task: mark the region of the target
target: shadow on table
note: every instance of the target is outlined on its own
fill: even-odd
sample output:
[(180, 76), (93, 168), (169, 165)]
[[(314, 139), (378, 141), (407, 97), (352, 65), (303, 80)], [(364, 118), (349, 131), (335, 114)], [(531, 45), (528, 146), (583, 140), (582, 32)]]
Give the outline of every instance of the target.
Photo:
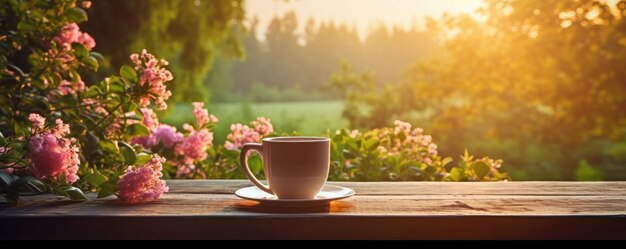
[(236, 204), (230, 207), (238, 211), (247, 212), (258, 213), (281, 214), (291, 214), (314, 213), (338, 213), (351, 211), (353, 207), (352, 203), (341, 201), (334, 201), (328, 204), (321, 206), (306, 207), (288, 206), (282, 206), (264, 205), (258, 202), (252, 201), (241, 201)]

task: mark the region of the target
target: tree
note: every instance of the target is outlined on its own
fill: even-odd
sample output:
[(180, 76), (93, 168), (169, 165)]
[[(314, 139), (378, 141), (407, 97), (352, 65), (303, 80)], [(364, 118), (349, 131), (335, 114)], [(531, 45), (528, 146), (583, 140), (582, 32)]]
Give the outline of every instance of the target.
[(243, 56), (244, 52), (238, 39), (243, 28), (242, 23), (245, 17), (244, 0), (198, 0), (194, 1), (182, 0), (135, 0), (131, 1), (121, 0), (108, 0), (106, 1), (94, 1), (94, 8), (89, 9), (90, 20), (83, 28), (93, 34), (95, 39), (99, 41), (98, 48), (103, 54), (112, 55), (108, 59), (113, 66), (108, 68), (115, 68), (127, 60), (127, 55), (140, 49), (145, 48), (166, 59), (172, 63), (173, 72), (176, 77), (172, 89), (175, 99), (182, 100), (207, 100), (209, 94), (208, 89), (202, 87), (204, 79), (208, 75), (218, 51), (224, 55), (238, 57)]
[[(488, 150), (502, 157), (514, 167), (526, 170), (527, 174), (535, 179), (573, 179), (575, 168), (592, 142), (604, 139), (619, 141), (625, 137), (626, 112), (621, 109), (626, 105), (626, 72), (623, 67), (626, 63), (626, 1), (620, 1), (614, 10), (603, 1), (594, 0), (576, 1), (561, 1), (487, 0), (485, 7), (480, 12), (485, 21), (479, 21), (466, 14), (443, 16), (434, 29), (444, 36), (444, 52), (436, 58), (418, 63), (409, 70), (404, 84), (396, 86), (394, 101), (375, 101), (359, 100), (373, 110), (380, 109), (379, 105), (397, 105), (397, 108), (387, 108), (386, 117), (408, 116), (417, 113), (421, 120), (429, 122), (432, 133), (440, 135), (448, 154), (458, 154), (469, 144), (482, 152)], [(377, 125), (381, 117), (373, 115), (360, 124)]]

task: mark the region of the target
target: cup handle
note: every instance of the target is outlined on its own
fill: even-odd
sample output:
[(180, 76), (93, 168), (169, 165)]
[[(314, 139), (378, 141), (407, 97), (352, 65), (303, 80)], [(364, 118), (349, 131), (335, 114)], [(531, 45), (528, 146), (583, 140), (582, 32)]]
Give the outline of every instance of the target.
[(274, 194), (269, 187), (261, 183), (254, 175), (251, 171), (247, 162), (248, 156), (248, 151), (255, 151), (262, 155), (263, 155), (263, 148), (261, 144), (252, 143), (246, 144), (242, 147), (240, 157), (240, 165), (244, 173), (250, 181), (260, 189), (274, 196)]

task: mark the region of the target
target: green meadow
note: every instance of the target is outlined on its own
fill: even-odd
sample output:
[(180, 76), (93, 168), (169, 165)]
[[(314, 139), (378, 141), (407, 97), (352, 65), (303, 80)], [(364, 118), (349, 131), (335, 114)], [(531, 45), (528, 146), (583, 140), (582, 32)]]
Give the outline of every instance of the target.
[[(326, 134), (328, 129), (337, 129), (348, 127), (348, 122), (342, 118), (343, 102), (339, 101), (319, 101), (321, 102), (261, 103), (229, 103), (211, 104), (208, 106), (209, 112), (217, 116), (219, 120), (218, 126), (214, 129), (214, 142), (217, 144), (223, 143), (227, 135), (230, 131), (230, 124), (238, 123), (247, 124), (251, 121), (260, 116), (266, 117), (270, 119), (276, 131), (281, 132), (288, 132), (297, 131), (304, 135), (314, 136)], [(191, 104), (185, 104), (177, 103), (171, 105), (168, 111), (159, 115), (162, 122), (174, 125), (180, 128), (185, 122), (193, 122), (194, 119)]]

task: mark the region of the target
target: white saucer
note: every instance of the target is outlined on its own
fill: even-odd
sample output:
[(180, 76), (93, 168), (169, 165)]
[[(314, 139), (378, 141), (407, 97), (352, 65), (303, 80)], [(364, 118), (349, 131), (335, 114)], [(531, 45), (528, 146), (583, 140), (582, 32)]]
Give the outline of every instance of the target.
[(351, 189), (339, 186), (331, 185), (325, 185), (321, 192), (317, 195), (315, 199), (289, 199), (279, 200), (276, 196), (266, 193), (255, 186), (243, 188), (236, 191), (235, 195), (241, 198), (259, 202), (264, 205), (281, 206), (292, 206), (296, 207), (309, 206), (323, 206), (333, 201), (350, 197), (354, 195), (355, 191)]

